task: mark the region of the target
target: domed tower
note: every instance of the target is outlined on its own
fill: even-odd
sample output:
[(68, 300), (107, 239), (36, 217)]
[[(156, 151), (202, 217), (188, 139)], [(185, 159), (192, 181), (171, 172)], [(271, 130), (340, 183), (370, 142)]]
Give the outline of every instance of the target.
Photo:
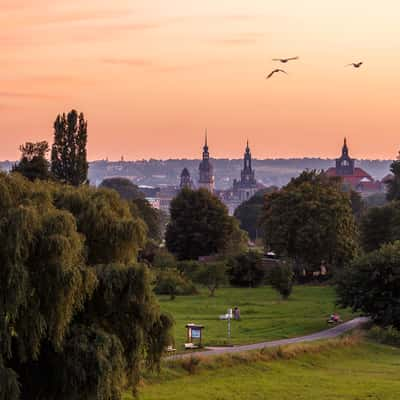
[(200, 188), (205, 188), (212, 192), (214, 191), (215, 184), (214, 171), (212, 163), (210, 161), (209, 150), (207, 140), (207, 131), (206, 129), (205, 140), (205, 144), (203, 148), (203, 157), (201, 162), (199, 166), (199, 179), (198, 183)]
[(193, 185), (194, 186), (189, 172), (187, 168), (182, 169), (180, 184), (180, 189), (186, 188), (193, 189)]

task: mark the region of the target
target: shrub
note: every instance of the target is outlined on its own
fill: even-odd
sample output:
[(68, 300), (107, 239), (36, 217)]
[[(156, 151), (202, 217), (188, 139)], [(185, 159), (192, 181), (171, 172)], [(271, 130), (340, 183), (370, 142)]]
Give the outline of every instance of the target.
[(230, 259), (228, 263), (228, 272), (230, 283), (235, 286), (248, 287), (256, 287), (261, 285), (264, 283), (266, 274), (262, 262), (262, 256), (260, 253), (253, 251), (248, 251)]
[(281, 262), (272, 268), (269, 274), (269, 279), (271, 286), (279, 292), (283, 299), (287, 299), (290, 295), (292, 291), (293, 285), (293, 279), (294, 275), (292, 267), (289, 262)]
[(384, 327), (394, 327), (400, 330), (400, 309), (399, 305), (400, 287), (400, 241), (397, 241), (392, 244), (383, 245), (380, 249), (357, 258), (337, 279), (337, 292), (340, 306), (351, 307), (355, 312), (360, 311), (370, 315), (373, 321), (378, 325)]
[(182, 261), (179, 261), (177, 265), (178, 270), (184, 275), (193, 281), (196, 281), (197, 274), (198, 274), (202, 264), (200, 262), (192, 260), (186, 260)]
[(377, 326), (373, 326), (368, 333), (368, 336), (372, 339), (380, 343), (386, 344), (394, 346), (400, 346), (400, 331), (392, 327), (384, 328), (379, 327)]
[(225, 262), (222, 261), (218, 262), (205, 263), (201, 265), (196, 275), (195, 280), (196, 282), (201, 284), (208, 288), (211, 297), (215, 296), (215, 291), (219, 286), (223, 284), (227, 281), (227, 277), (226, 273), (227, 267)]
[(169, 295), (171, 300), (175, 299), (175, 295), (189, 295), (196, 294), (197, 290), (191, 281), (180, 273), (176, 268), (168, 268), (166, 269), (159, 269), (156, 274), (156, 284), (154, 289), (155, 293), (160, 294)]

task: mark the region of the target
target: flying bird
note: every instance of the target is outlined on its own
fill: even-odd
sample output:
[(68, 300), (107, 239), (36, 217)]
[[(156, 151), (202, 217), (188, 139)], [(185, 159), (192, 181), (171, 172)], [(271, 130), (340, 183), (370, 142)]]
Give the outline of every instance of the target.
[(276, 69), (272, 71), (266, 78), (267, 79), (271, 78), (275, 73), (281, 72), (287, 74), (287, 72), (281, 69)]
[(345, 65), (348, 66), (353, 66), (355, 68), (360, 68), (361, 66), (362, 64), (363, 66), (363, 62), (359, 62), (357, 63), (352, 63)]
[(281, 58), (273, 59), (273, 61), (278, 61), (282, 63), (287, 63), (288, 61), (297, 60), (300, 58), (297, 56), (295, 57), (285, 58)]

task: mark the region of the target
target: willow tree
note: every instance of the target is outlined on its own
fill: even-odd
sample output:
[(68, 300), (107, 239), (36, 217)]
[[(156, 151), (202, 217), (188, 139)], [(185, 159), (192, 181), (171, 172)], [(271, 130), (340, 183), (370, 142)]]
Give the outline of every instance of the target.
[[(127, 204), (105, 192), (87, 188), (63, 190), (57, 185), (39, 182), (30, 183), (18, 175), (0, 174), (0, 400), (36, 399), (47, 400), (92, 399), (121, 400), (124, 388), (136, 388), (143, 362), (150, 367), (157, 365), (164, 347), (168, 344), (172, 320), (161, 313), (151, 289), (151, 278), (147, 266), (135, 264), (135, 249), (140, 246), (141, 221), (132, 218)], [(108, 245), (101, 229), (102, 223), (110, 234)], [(90, 202), (94, 203), (94, 207), (87, 207)], [(95, 254), (103, 246), (103, 252)], [(95, 237), (99, 233), (98, 244)]]

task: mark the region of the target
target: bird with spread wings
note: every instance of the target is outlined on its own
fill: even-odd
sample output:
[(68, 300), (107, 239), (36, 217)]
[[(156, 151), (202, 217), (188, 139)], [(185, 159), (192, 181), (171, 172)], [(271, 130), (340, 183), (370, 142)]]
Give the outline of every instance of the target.
[(353, 66), (355, 68), (360, 68), (363, 64), (363, 62), (358, 62), (356, 63), (352, 63), (345, 65), (348, 66)]
[(297, 55), (296, 57), (284, 58), (277, 58), (272, 60), (274, 61), (278, 61), (282, 63), (286, 63), (293, 60), (298, 60), (299, 58)]
[(266, 78), (267, 79), (271, 78), (275, 73), (279, 73), (280, 72), (286, 74), (287, 74), (287, 72), (281, 69), (276, 69), (272, 71)]

